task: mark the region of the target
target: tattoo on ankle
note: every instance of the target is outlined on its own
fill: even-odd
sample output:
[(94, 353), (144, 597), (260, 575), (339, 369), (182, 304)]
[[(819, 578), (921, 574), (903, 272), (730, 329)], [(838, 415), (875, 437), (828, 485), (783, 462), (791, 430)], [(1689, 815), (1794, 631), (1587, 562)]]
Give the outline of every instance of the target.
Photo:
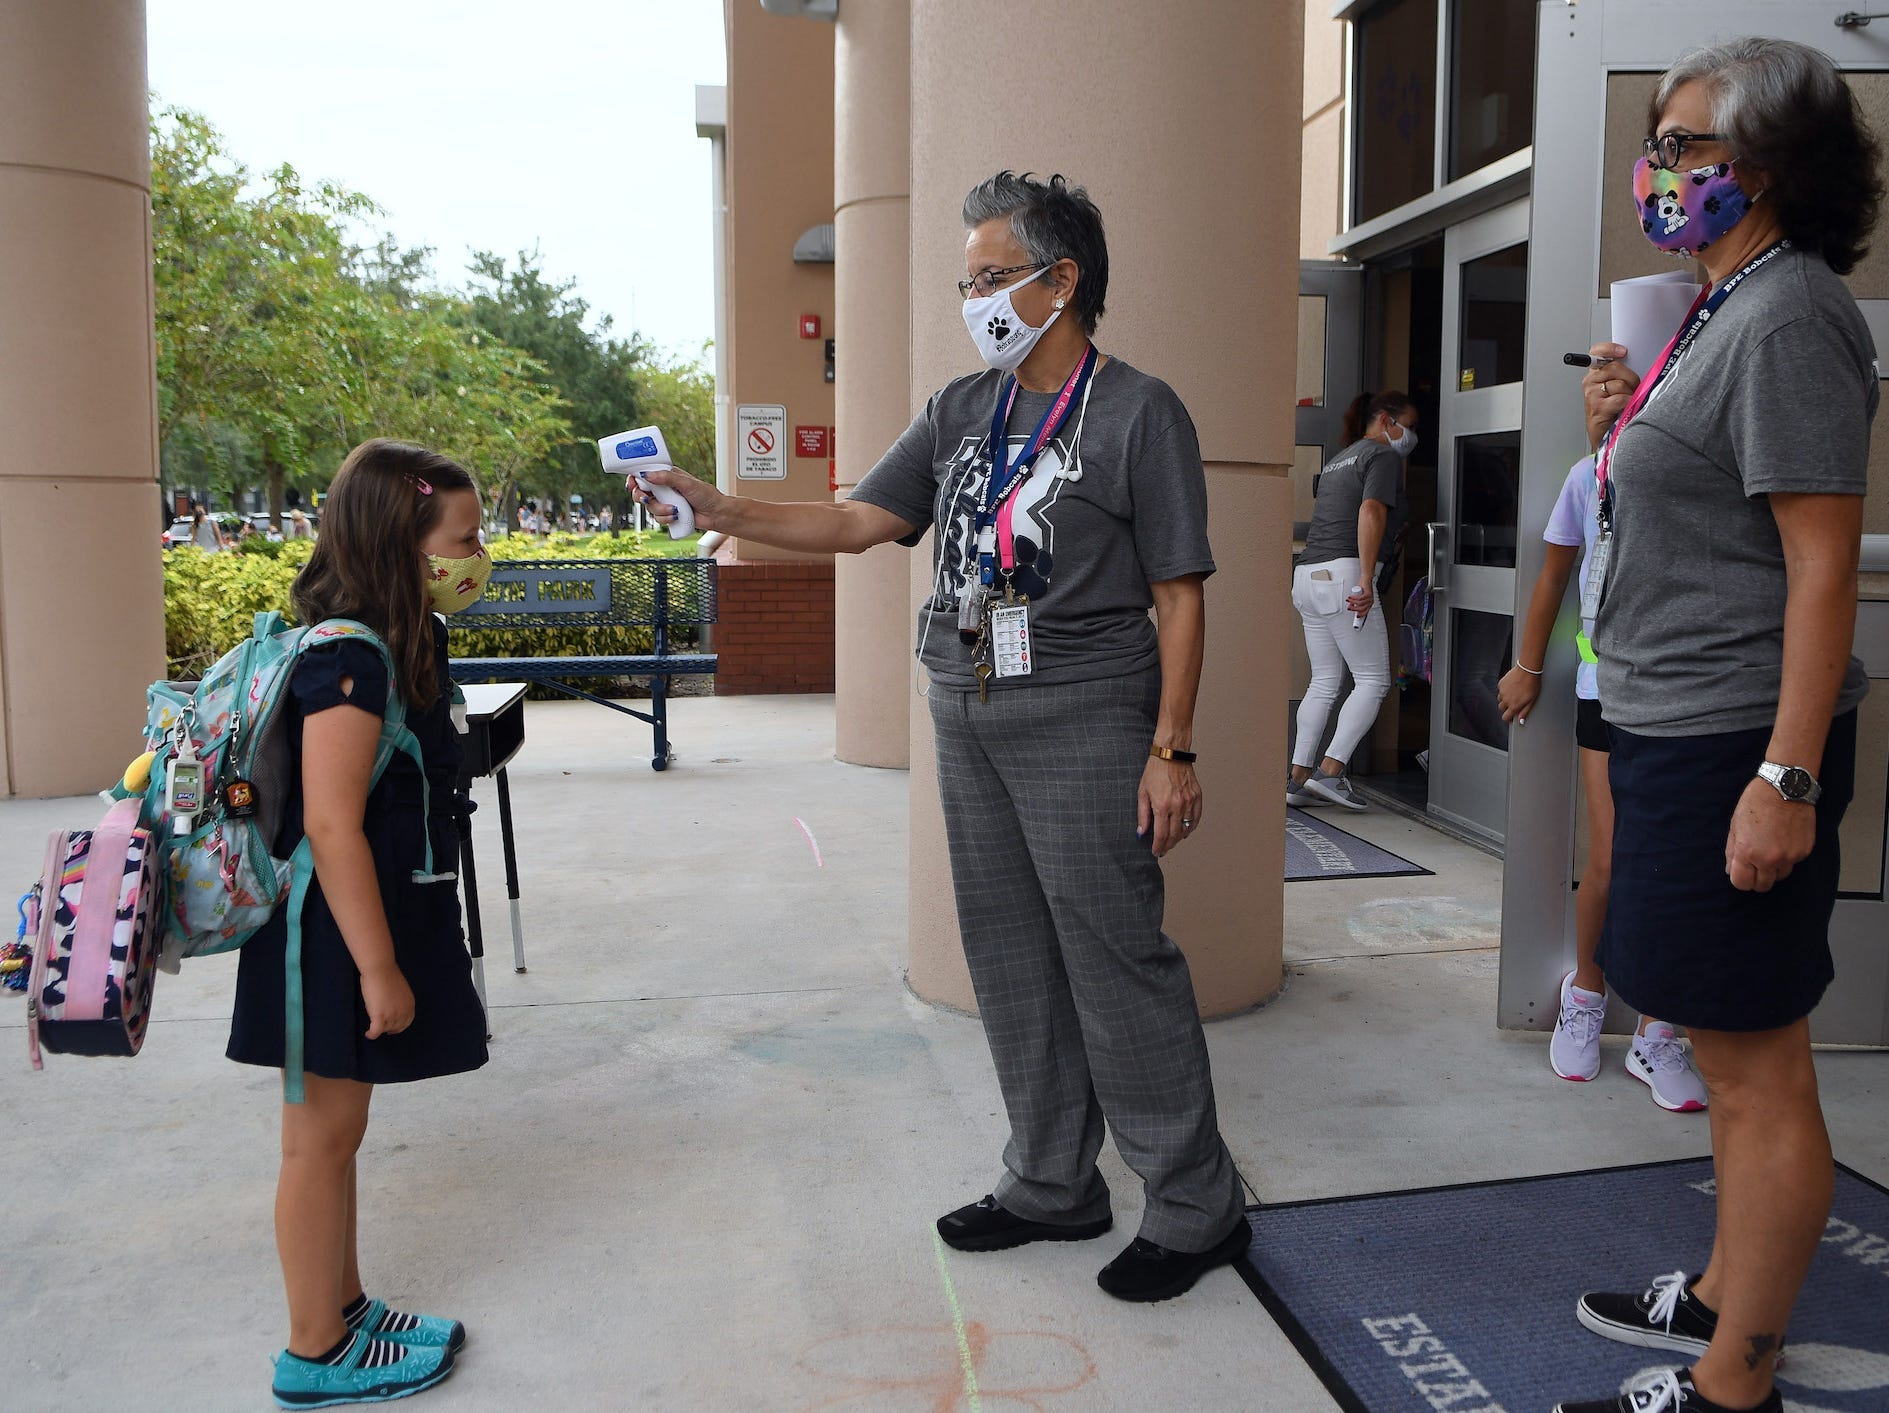
[(1750, 1352), (1744, 1357), (1748, 1369), (1755, 1371), (1763, 1361), (1774, 1353), (1780, 1345), (1780, 1337), (1772, 1334), (1760, 1334), (1748, 1338)]

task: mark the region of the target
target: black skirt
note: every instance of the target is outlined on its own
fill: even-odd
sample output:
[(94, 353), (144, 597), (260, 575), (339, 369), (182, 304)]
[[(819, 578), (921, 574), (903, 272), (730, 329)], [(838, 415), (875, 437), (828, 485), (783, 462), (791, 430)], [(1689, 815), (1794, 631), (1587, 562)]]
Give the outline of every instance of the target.
[(1839, 828), (1853, 791), (1857, 714), (1851, 710), (1833, 721), (1822, 761), (1815, 844), (1810, 855), (1767, 893), (1739, 891), (1726, 876), (1724, 849), (1735, 807), (1764, 759), (1771, 728), (1696, 737), (1654, 738), (1612, 727), (1609, 773), (1615, 811), (1609, 908), (1597, 958), (1610, 987), (1635, 1009), (1679, 1024), (1728, 1031), (1763, 1031), (1786, 1027), (1813, 1011), (1835, 974), (1827, 936), (1840, 872)]
[[(368, 798), (363, 827), (373, 855), (397, 963), (415, 996), (415, 1017), (408, 1030), (369, 1041), (359, 973), (315, 877), (307, 894), (302, 919), (305, 1069), (310, 1074), (376, 1084), (399, 1083), (477, 1069), (487, 1061), (485, 1018), (471, 976), (456, 881), (416, 882), (413, 875), (425, 866), (425, 843), (430, 831), (436, 873), (456, 874), (457, 837), (450, 806), (461, 756), (445, 692), (432, 708), (408, 715), (426, 763), (430, 810), (420, 771), (406, 756), (396, 754)], [(286, 909), (281, 910), (241, 948), (228, 1057), (242, 1063), (278, 1068), (284, 1065)], [(289, 727), (299, 783), (304, 716), (346, 702), (379, 712), (386, 697), (385, 675), (373, 650), (345, 640), (307, 653), (294, 673)], [(276, 856), (287, 857), (304, 835), (299, 787), (286, 812)], [(447, 683), (443, 625), (436, 625), (438, 680)], [(339, 693), (342, 676), (353, 677), (352, 695)]]

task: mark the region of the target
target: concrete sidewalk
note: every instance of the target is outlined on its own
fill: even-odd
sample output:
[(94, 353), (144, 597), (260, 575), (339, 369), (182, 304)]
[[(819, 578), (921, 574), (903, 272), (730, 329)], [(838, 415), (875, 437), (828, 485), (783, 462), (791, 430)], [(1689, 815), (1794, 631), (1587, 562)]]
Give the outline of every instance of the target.
[[(511, 973), (491, 787), (477, 819), (495, 1041), (483, 1072), (380, 1092), (361, 1159), (362, 1247), (371, 1290), (399, 1307), (460, 1316), (472, 1332), (453, 1379), (412, 1406), (445, 1409), (948, 1409), (967, 1406), (967, 1361), (981, 1404), (1075, 1410), (1256, 1408), (1281, 1413), (1337, 1407), (1235, 1274), (1217, 1271), (1181, 1300), (1133, 1308), (1102, 1295), (1093, 1275), (1135, 1232), (1139, 1187), (1108, 1149), (1118, 1228), (1103, 1241), (944, 1257), (931, 1232), (936, 1215), (991, 1189), (1006, 1129), (978, 1023), (919, 1003), (904, 988), (906, 777), (834, 762), (831, 698), (769, 697), (675, 701), (676, 766), (650, 772), (646, 729), (584, 703), (531, 703), (527, 747), (513, 768), (529, 973)], [(278, 1080), (223, 1060), (235, 958), (216, 958), (161, 980), (146, 1052), (134, 1062), (49, 1058), (42, 1076), (25, 1068), (22, 997), (0, 992), (0, 1181), (9, 1197), (0, 1298), (11, 1332), (2, 1405), (22, 1409), (260, 1409), (286, 1325), (271, 1234)], [(1208, 1027), (1224, 1129), (1247, 1180), (1268, 1202), (1624, 1163), (1706, 1152), (1705, 1118), (1661, 1113), (1621, 1071), (1616, 1040), (1601, 1083), (1569, 1086), (1549, 1073), (1541, 1039), (1493, 1030), (1500, 863), (1416, 823), (1369, 813), (1342, 825), (1435, 871), (1435, 876), (1287, 885), (1288, 988), (1265, 1010)], [(1818, 1057), (1838, 1156), (1868, 1176), (1889, 1181), (1889, 1138), (1881, 1122), (1889, 1066), (1877, 1054)], [(25, 888), (52, 826), (90, 822), (99, 806), (84, 800), (0, 804), (0, 872)]]

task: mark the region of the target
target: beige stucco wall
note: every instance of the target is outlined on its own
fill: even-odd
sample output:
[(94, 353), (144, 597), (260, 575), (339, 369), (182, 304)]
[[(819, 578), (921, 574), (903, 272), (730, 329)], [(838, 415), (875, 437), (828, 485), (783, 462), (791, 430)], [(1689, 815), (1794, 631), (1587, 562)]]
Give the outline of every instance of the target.
[(1304, 56), (1302, 106), (1302, 170), (1299, 257), (1307, 259), (1328, 259), (1328, 243), (1342, 229), (1344, 138), (1346, 115), (1345, 24), (1331, 19), (1331, 0), (1303, 0)]
[[(835, 45), (836, 321), (848, 330), (836, 394), (838, 496), (844, 497), (906, 427), (909, 390), (909, 0), (853, 0), (842, 9)], [(835, 566), (835, 754), (851, 763), (898, 768), (910, 759), (906, 696), (911, 690), (912, 599), (907, 591), (909, 550), (884, 544), (860, 556), (839, 556)]]
[[(1248, 1007), (1276, 991), (1280, 975), (1283, 831), (1277, 788), (1285, 757), (1276, 723), (1284, 710), (1285, 623), (1270, 606), (1288, 546), (1294, 347), (1266, 333), (1295, 327), (1299, 119), (1273, 96), (1301, 91), (1301, 0), (1179, 0), (1154, 8), (1135, 0), (1090, 0), (1078, 26), (1056, 0), (914, 0), (912, 37), (912, 408), (943, 381), (977, 367), (951, 285), (962, 273), (961, 195), (998, 166), (1064, 173), (1088, 186), (1107, 220), (1112, 280), (1098, 343), (1175, 386), (1195, 417), (1207, 466), (1218, 573), (1208, 586), (1208, 654), (1196, 730), (1210, 823), (1168, 862), (1168, 929), (1188, 956), (1203, 1010), (1212, 1015)], [(929, 724), (921, 703), (913, 717), (911, 983), (918, 994), (968, 1007), (929, 756)], [(1054, 54), (1067, 82), (1010, 86), (1001, 105), (966, 77), (982, 70), (964, 35), (1001, 34), (1006, 52)]]
[[(786, 406), (787, 476), (783, 481), (732, 481), (731, 490), (758, 498), (784, 501), (828, 498), (828, 460), (795, 457), (792, 430), (797, 425), (834, 425), (834, 387), (824, 382), (823, 338), (836, 337), (833, 266), (795, 264), (791, 257), (795, 241), (807, 228), (833, 220), (834, 26), (767, 14), (755, 0), (724, 0), (728, 61), (727, 103), (726, 374), (731, 395), (730, 432), (737, 426), (734, 408), (745, 402)], [(803, 558), (753, 542), (740, 542), (735, 551), (742, 559)], [(802, 340), (797, 333), (801, 314), (820, 315), (822, 340)]]
[(5, 721), (0, 793), (53, 796), (98, 789), (138, 750), (145, 689), (164, 669), (160, 534), (163, 527), (157, 478), (144, 13), (142, 0), (13, 0), (0, 7), (0, 430), (0, 711)]

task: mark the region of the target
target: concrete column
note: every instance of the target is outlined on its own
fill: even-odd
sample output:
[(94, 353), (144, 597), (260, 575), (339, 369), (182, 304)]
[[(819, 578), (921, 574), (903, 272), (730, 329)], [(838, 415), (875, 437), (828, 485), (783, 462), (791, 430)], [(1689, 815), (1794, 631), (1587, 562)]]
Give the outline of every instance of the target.
[(45, 796), (97, 790), (137, 751), (147, 684), (163, 675), (162, 514), (157, 476), (145, 23), (143, 0), (0, 0), (0, 430), (0, 774), (0, 793)]
[[(909, 422), (909, 0), (849, 0), (840, 10), (835, 47), (835, 192), (836, 478), (843, 499)], [(910, 759), (906, 698), (912, 686), (913, 601), (907, 593), (909, 551), (887, 544), (860, 556), (838, 556), (835, 567), (836, 756), (861, 765), (904, 768)]]
[[(962, 277), (961, 197), (996, 167), (1063, 173), (1088, 188), (1107, 222), (1112, 276), (1098, 344), (1175, 387), (1196, 420), (1207, 465), (1218, 573), (1208, 585), (1208, 649), (1195, 735), (1206, 799), (1206, 827), (1169, 858), (1167, 928), (1188, 955), (1203, 1014), (1226, 1015), (1262, 1001), (1277, 991), (1281, 972), (1285, 675), (1290, 616), (1278, 613), (1288, 572), (1299, 211), (1302, 0), (1090, 0), (1075, 20), (1061, 0), (912, 0), (912, 402), (977, 364), (958, 317), (952, 281)], [(932, 749), (923, 706), (913, 717), (910, 983), (921, 996), (969, 1009), (971, 1002), (953, 916), (936, 787), (924, 768)], [(966, 36), (1001, 37), (995, 44), (966, 43)]]

